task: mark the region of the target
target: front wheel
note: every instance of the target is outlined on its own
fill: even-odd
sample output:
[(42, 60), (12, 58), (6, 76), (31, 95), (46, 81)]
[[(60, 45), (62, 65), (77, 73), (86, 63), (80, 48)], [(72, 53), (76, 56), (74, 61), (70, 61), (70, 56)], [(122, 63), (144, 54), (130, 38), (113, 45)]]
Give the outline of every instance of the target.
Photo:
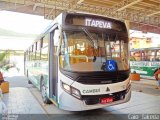
[(29, 80), (28, 70), (27, 69), (27, 74), (28, 84), (32, 84), (31, 80)]
[(45, 104), (51, 104), (51, 102), (47, 96), (46, 86), (45, 85), (43, 80), (41, 83), (41, 93), (43, 101)]
[(29, 80), (28, 79), (28, 84), (32, 84), (33, 83)]

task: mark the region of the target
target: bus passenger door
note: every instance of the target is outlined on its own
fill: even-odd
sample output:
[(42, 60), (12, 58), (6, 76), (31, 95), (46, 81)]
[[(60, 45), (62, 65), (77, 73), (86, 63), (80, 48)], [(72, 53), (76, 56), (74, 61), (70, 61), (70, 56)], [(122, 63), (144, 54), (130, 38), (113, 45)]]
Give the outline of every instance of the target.
[(50, 34), (50, 48), (48, 49), (50, 49), (49, 53), (50, 51), (49, 56), (50, 56), (49, 61), (49, 79), (50, 77), (49, 86), (50, 89), (48, 90), (50, 91), (49, 93), (49, 97), (55, 100), (56, 102), (57, 100), (57, 91), (58, 75), (58, 57), (56, 53), (57, 51), (58, 45), (54, 44), (56, 43), (54, 42), (59, 40), (59, 36), (57, 36), (59, 31), (57, 26), (56, 28), (55, 26), (55, 28)]

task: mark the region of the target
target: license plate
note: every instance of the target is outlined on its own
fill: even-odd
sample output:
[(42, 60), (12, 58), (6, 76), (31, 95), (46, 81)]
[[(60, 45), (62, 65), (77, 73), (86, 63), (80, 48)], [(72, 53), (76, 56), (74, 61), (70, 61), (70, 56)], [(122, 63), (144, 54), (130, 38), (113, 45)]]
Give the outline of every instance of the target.
[(113, 98), (111, 97), (107, 98), (102, 98), (100, 101), (101, 104), (105, 104), (108, 103), (113, 102)]

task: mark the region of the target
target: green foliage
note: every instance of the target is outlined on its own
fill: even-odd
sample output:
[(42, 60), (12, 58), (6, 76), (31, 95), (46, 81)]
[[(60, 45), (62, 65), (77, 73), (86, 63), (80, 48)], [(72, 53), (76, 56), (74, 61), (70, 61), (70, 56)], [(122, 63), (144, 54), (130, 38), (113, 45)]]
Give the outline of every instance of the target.
[(0, 55), (0, 69), (2, 69), (8, 71), (9, 69), (13, 67), (13, 65), (10, 65), (9, 62), (10, 55), (10, 51), (3, 51), (5, 52), (1, 52)]
[(0, 62), (3, 62), (6, 56), (6, 52), (2, 52), (4, 53), (0, 53)]

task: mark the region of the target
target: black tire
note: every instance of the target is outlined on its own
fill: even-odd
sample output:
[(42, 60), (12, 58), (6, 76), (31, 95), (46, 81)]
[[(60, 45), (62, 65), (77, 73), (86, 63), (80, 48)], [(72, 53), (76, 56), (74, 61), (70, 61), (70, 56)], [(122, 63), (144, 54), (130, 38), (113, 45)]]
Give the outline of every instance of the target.
[(29, 80), (28, 73), (28, 69), (27, 72), (28, 84), (32, 84), (33, 83)]
[[(42, 99), (45, 104), (51, 104), (51, 102), (47, 96), (46, 85), (45, 87), (44, 80), (41, 80), (41, 84), (40, 88)], [(42, 77), (41, 76), (41, 78), (42, 78)]]
[(29, 80), (28, 79), (28, 84), (32, 84), (33, 83)]

